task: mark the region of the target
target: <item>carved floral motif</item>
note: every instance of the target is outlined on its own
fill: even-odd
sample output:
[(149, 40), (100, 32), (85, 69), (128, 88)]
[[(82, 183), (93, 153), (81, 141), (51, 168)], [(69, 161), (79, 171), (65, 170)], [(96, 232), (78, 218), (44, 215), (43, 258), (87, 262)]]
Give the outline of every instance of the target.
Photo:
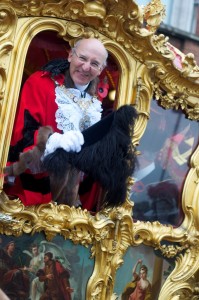
[[(1, 157), (1, 167), (5, 164), (9, 145), (7, 130), (11, 136), (10, 120), (13, 122), (14, 111), (5, 122), (5, 111), (11, 112), (11, 107), (17, 104), (17, 95), (8, 83), (8, 78), (15, 80), (15, 88), (20, 86), (20, 79), (16, 79), (16, 73), (23, 72), (23, 67), (18, 51), (22, 52), (24, 58), (30, 41), (41, 30), (53, 30), (72, 44), (74, 40), (83, 36), (94, 36), (102, 39), (107, 45), (109, 51), (120, 61), (123, 78), (119, 88), (118, 104), (136, 103), (139, 115), (135, 128), (134, 143), (137, 145), (146, 127), (150, 112), (150, 101), (154, 95), (165, 109), (182, 109), (190, 119), (199, 120), (199, 68), (196, 64), (192, 54), (184, 55), (171, 47), (166, 36), (154, 34), (164, 17), (164, 7), (159, 0), (152, 1), (144, 8), (139, 7), (134, 1), (129, 0), (125, 1), (119, 0), (94, 1), (72, 0), (44, 0), (2, 0), (0, 10), (0, 100), (2, 105), (0, 113), (1, 137), (0, 149)], [(199, 240), (198, 236), (199, 226), (198, 216), (199, 150), (197, 150), (192, 157), (191, 169), (186, 180), (182, 202), (184, 207), (185, 219), (183, 223), (179, 228), (163, 225), (158, 222), (138, 222), (134, 223), (132, 217), (133, 205), (128, 198), (124, 205), (118, 208), (108, 209), (92, 215), (87, 211), (53, 203), (32, 207), (24, 207), (20, 200), (9, 200), (2, 190), (0, 197), (0, 233), (19, 237), (24, 233), (33, 234), (42, 230), (46, 235), (47, 240), (51, 240), (55, 235), (60, 234), (78, 244), (86, 247), (91, 246), (91, 256), (95, 257), (95, 269), (88, 283), (87, 294), (87, 299), (114, 299), (113, 289), (116, 270), (121, 266), (125, 252), (129, 246), (137, 246), (143, 243), (161, 251), (165, 257), (176, 257), (176, 267), (165, 283), (159, 295), (159, 299), (197, 299), (198, 289), (194, 275), (198, 272), (199, 258)], [(119, 93), (126, 93), (125, 100), (120, 100), (124, 95)], [(130, 81), (132, 76), (136, 77), (134, 82)], [(134, 182), (130, 178), (129, 187)], [(132, 73), (133, 62), (135, 67)], [(164, 241), (170, 242), (168, 246)]]

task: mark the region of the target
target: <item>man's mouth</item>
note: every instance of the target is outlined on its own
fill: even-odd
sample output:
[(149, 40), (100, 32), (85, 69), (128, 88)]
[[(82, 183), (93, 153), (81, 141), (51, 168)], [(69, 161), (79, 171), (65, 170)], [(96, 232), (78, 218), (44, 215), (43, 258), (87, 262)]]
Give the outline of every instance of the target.
[(79, 73), (81, 77), (85, 77), (85, 78), (89, 77), (89, 73), (83, 73), (81, 72)]

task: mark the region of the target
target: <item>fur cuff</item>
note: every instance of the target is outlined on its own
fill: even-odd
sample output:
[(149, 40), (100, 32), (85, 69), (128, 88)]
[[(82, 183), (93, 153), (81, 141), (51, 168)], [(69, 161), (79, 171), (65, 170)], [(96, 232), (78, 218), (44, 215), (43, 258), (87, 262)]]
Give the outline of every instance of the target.
[(32, 149), (20, 154), (19, 159), (19, 161), (14, 163), (11, 165), (4, 168), (4, 174), (10, 176), (17, 176), (23, 173), (27, 169), (32, 170), (30, 171), (34, 174), (43, 172), (42, 171), (41, 156), (43, 155), (46, 145), (46, 143), (49, 137), (53, 132), (52, 128), (49, 126), (43, 126), (38, 130), (37, 141), (36, 146)]

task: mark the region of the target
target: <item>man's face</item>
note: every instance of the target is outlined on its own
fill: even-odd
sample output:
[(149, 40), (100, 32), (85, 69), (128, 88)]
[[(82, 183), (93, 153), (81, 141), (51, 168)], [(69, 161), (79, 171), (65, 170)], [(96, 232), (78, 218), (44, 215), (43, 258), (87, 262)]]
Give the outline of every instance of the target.
[(50, 258), (46, 255), (44, 255), (44, 263), (48, 263), (46, 262), (50, 261)]
[(91, 40), (87, 39), (89, 40), (82, 40), (74, 50), (69, 53), (68, 61), (70, 62), (70, 75), (75, 85), (85, 85), (87, 84), (98, 76), (99, 76), (103, 68), (106, 58), (106, 54), (104, 49), (102, 45), (97, 41), (92, 39)]

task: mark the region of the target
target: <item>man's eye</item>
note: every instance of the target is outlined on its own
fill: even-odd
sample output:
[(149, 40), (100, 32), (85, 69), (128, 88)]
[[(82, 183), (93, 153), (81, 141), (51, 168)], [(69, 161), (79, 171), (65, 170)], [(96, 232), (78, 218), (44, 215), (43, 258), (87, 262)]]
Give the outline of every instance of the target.
[(79, 59), (82, 61), (86, 62), (87, 61), (86, 57), (82, 56), (79, 56)]
[(99, 68), (99, 64), (95, 62), (92, 62), (91, 65), (95, 68)]

